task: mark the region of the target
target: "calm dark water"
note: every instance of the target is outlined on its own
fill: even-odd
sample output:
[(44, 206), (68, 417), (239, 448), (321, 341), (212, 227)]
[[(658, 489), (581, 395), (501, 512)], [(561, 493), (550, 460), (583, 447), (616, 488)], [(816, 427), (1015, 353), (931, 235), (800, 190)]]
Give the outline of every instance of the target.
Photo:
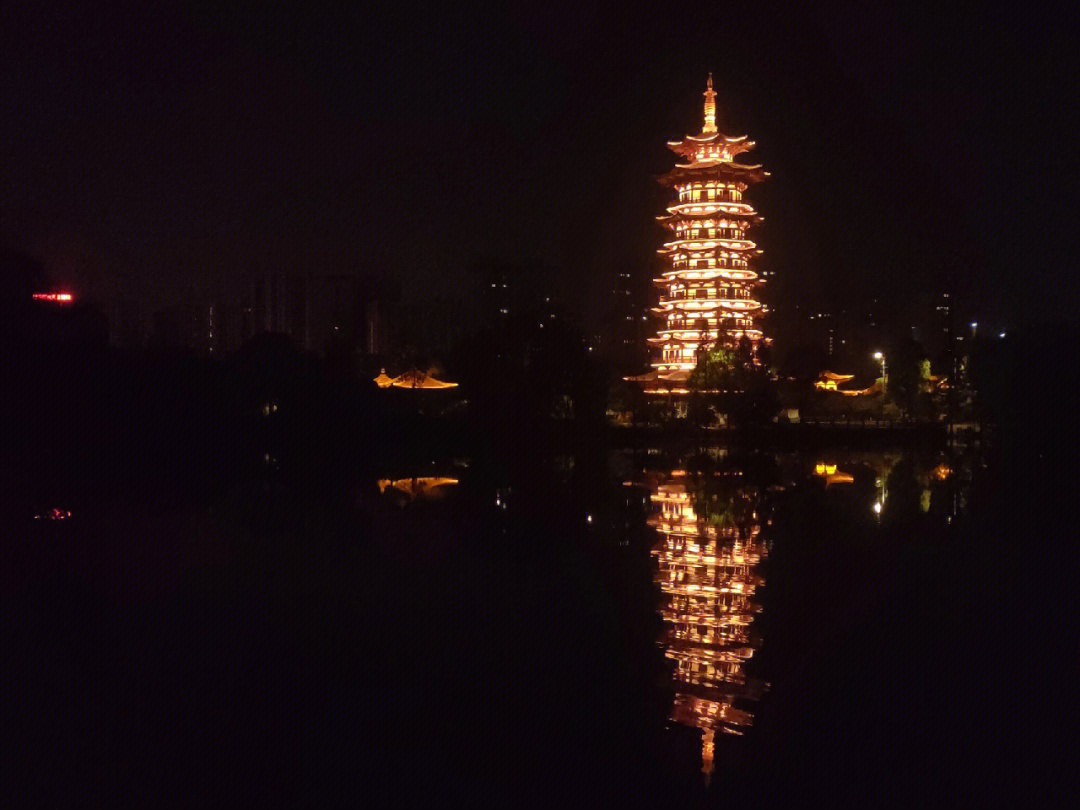
[[(672, 675), (673, 693), (670, 722), (695, 731), (690, 737), (700, 741), (700, 764), (706, 783), (741, 773), (754, 758), (776, 755), (812, 714), (822, 695), (805, 695), (806, 682), (870, 616), (894, 598), (898, 580), (911, 555), (930, 565), (950, 551), (954, 522), (964, 520), (978, 456), (935, 452), (817, 450), (813, 452), (745, 455), (717, 447), (679, 464), (646, 471), (641, 479), (655, 511), (648, 521), (657, 531), (652, 551), (663, 627), (659, 640)], [(865, 676), (896, 666), (883, 649), (867, 648), (858, 667)], [(872, 707), (856, 707), (857, 692), (852, 689), (832, 711), (856, 713)], [(903, 644), (909, 635), (883, 626), (879, 631), (892, 633), (891, 644)]]
[(1058, 635), (1056, 667), (1041, 668), (1052, 632), (1036, 600), (1055, 577), (1030, 563), (1041, 538), (1017, 534), (1018, 506), (1007, 498), (1009, 477), (991, 448), (974, 446), (781, 452), (729, 447), (541, 453), (509, 469), (474, 456), (386, 466), (385, 472), (336, 482), (319, 497), (299, 496), (273, 474), (208, 503), (98, 493), (34, 512), (9, 545), (5, 582), (5, 644), (12, 683), (4, 725), (45, 803), (92, 799), (151, 805), (173, 797), (289, 804), (317, 795), (349, 795), (373, 805), (529, 799), (572, 806), (781, 805), (809, 794), (841, 800), (969, 801), (1048, 781), (1029, 766), (1032, 749), (1060, 732), (1036, 694), (1077, 660), (1070, 640)]

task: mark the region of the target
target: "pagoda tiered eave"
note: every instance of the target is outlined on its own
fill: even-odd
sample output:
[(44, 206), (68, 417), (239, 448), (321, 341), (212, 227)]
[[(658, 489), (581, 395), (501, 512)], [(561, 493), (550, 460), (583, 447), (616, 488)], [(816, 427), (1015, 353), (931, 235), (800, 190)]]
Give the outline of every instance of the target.
[(758, 312), (762, 305), (755, 301), (743, 299), (737, 300), (709, 299), (680, 299), (678, 300), (661, 300), (659, 309), (660, 313), (667, 313), (674, 311), (685, 313), (732, 313), (737, 314)]
[(657, 254), (663, 256), (669, 256), (681, 250), (693, 251), (706, 251), (716, 247), (720, 247), (740, 252), (740, 257), (754, 257), (761, 255), (762, 251), (756, 248), (755, 243), (747, 240), (736, 240), (733, 244), (732, 240), (707, 240), (711, 243), (706, 248), (685, 246), (684, 243), (696, 245), (704, 244), (699, 240), (676, 240), (675, 242), (667, 243), (657, 250)]
[(717, 279), (736, 281), (760, 281), (764, 283), (764, 279), (759, 279), (757, 272), (747, 269), (721, 268), (711, 268), (706, 270), (675, 270), (666, 272), (664, 277), (651, 279), (653, 283), (662, 288), (666, 287), (672, 281), (707, 281)]
[(730, 136), (717, 132), (712, 132), (695, 135), (686, 135), (681, 141), (668, 141), (667, 145), (673, 149), (688, 142), (693, 142), (699, 144), (710, 143), (721, 141), (728, 145), (741, 144), (746, 144), (747, 149), (752, 148), (756, 143), (748, 140), (748, 135), (736, 136)]
[(709, 239), (682, 239), (664, 243), (663, 248), (664, 252), (669, 253), (676, 250), (697, 251), (707, 251), (716, 248), (738, 251), (753, 251), (757, 246), (752, 240), (741, 239), (707, 238)]
[[(673, 213), (656, 217), (657, 223), (670, 230), (674, 230), (676, 225), (680, 223), (686, 223), (695, 227), (703, 227), (700, 223), (709, 221), (710, 214), (700, 213)], [(738, 225), (745, 229), (763, 223), (764, 219), (752, 209), (735, 212), (723, 212), (724, 216), (736, 218)], [(714, 212), (711, 217), (717, 216)]]
[[(718, 214), (725, 214), (739, 216), (753, 216), (757, 213), (752, 206), (746, 203), (738, 202), (728, 202), (711, 201), (707, 202), (687, 202), (673, 204), (666, 209), (671, 216), (706, 216)], [(661, 221), (667, 218), (662, 215), (656, 218)]]
[(747, 135), (733, 137), (717, 132), (688, 135), (679, 141), (670, 141), (666, 144), (669, 149), (677, 154), (690, 158), (697, 156), (705, 148), (714, 147), (721, 153), (726, 152), (730, 157), (753, 149), (756, 145), (754, 141), (749, 140)]
[(768, 175), (761, 165), (752, 165), (730, 162), (710, 162), (687, 165), (678, 164), (670, 171), (658, 178), (658, 182), (666, 186), (674, 186), (682, 183), (697, 182), (708, 179), (718, 179), (728, 182), (741, 182), (750, 183), (763, 181)]

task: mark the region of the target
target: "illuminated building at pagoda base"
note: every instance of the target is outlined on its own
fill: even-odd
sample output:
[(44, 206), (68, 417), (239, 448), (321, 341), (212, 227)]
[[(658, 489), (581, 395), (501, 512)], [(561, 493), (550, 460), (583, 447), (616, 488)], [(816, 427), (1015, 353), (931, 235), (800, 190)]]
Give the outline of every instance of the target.
[(702, 134), (667, 143), (669, 148), (685, 160), (659, 180), (674, 191), (674, 200), (659, 221), (671, 234), (659, 252), (665, 269), (653, 280), (662, 293), (653, 313), (663, 320), (655, 336), (648, 339), (654, 355), (652, 372), (627, 379), (641, 383), (648, 393), (687, 393), (686, 384), (700, 347), (716, 344), (736, 345), (745, 337), (755, 346), (765, 339), (758, 323), (764, 309), (754, 293), (761, 280), (753, 265), (760, 252), (746, 231), (762, 219), (743, 196), (749, 186), (767, 177), (761, 166), (737, 163), (735, 157), (756, 145), (745, 136), (731, 137), (717, 131), (715, 93), (710, 74), (705, 99)]
[(756, 650), (750, 627), (760, 609), (753, 596), (762, 581), (756, 569), (767, 553), (759, 537), (760, 527), (749, 510), (750, 520), (715, 521), (695, 512), (693, 496), (680, 476), (654, 487), (652, 500), (661, 510), (650, 521), (661, 537), (652, 553), (657, 558), (656, 583), (662, 594), (660, 614), (664, 624), (663, 642), (677, 688), (670, 718), (681, 724), (702, 730), (702, 767), (707, 779), (712, 773), (716, 733), (740, 735), (753, 723), (753, 714), (744, 707), (760, 697), (767, 685), (746, 676), (745, 666)]
[(395, 378), (391, 378), (383, 368), (373, 380), (380, 388), (388, 388), (393, 387), (418, 390), (428, 390), (456, 388), (459, 383), (439, 380), (432, 376), (415, 368), (407, 371)]

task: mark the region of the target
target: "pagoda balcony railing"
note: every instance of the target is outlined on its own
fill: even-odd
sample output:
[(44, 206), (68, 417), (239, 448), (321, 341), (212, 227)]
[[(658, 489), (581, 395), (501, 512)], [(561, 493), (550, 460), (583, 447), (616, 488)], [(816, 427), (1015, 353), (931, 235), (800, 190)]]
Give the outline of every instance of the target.
[(654, 281), (662, 289), (667, 290), (674, 286), (678, 287), (697, 282), (713, 282), (717, 297), (749, 297), (756, 274), (746, 270), (695, 270), (678, 271), (678, 276), (671, 278), (662, 278)]
[(665, 207), (669, 217), (661, 217), (660, 221), (665, 227), (674, 228), (680, 222), (690, 226), (701, 222), (703, 217), (728, 216), (740, 218), (747, 218), (746, 227), (750, 227), (756, 224), (758, 215), (755, 209), (749, 203), (741, 202), (715, 201), (707, 202), (697, 202), (675, 203)]
[(692, 260), (681, 259), (673, 262), (672, 267), (673, 270), (748, 270), (747, 262), (735, 263), (719, 261), (712, 265), (702, 265), (690, 266), (687, 262)]
[(685, 313), (700, 313), (704, 316), (712, 311), (731, 312), (737, 313), (742, 312), (750, 313), (760, 308), (760, 302), (743, 299), (688, 299), (676, 301), (660, 300), (660, 306), (665, 311)]
[(714, 190), (704, 189), (691, 190), (681, 191), (678, 196), (678, 203), (705, 202), (742, 202), (741, 193), (724, 190)]
[(717, 298), (668, 300), (662, 298), (659, 303), (660, 307), (665, 309), (674, 308), (690, 312), (706, 312), (710, 310), (720, 309), (738, 311), (748, 311), (760, 308), (760, 302), (744, 299)]
[(739, 228), (721, 227), (713, 228), (691, 228), (676, 232), (676, 236), (680, 240), (727, 239), (743, 240), (744, 236), (744, 230)]
[[(751, 300), (749, 290), (742, 289), (720, 290), (713, 289), (711, 290), (705, 289), (706, 295), (698, 295), (696, 290), (676, 290), (661, 298), (661, 303), (688, 300), (713, 301), (744, 301)], [(709, 291), (715, 294), (708, 295)], [(696, 294), (690, 295), (690, 291)]]

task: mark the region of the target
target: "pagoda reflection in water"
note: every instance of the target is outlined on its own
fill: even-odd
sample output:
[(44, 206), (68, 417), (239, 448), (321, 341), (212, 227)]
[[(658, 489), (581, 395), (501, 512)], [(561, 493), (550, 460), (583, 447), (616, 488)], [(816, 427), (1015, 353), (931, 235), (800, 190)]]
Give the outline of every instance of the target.
[(757, 649), (751, 626), (760, 607), (754, 600), (755, 590), (763, 582), (756, 569), (767, 553), (760, 537), (754, 499), (746, 489), (721, 487), (725, 494), (708, 494), (709, 484), (695, 488), (695, 479), (675, 473), (667, 482), (654, 484), (651, 498), (660, 510), (650, 519), (660, 538), (652, 553), (657, 558), (656, 583), (661, 592), (660, 612), (664, 623), (663, 643), (666, 656), (671, 662), (676, 691), (671, 717), (675, 722), (702, 730), (702, 769), (708, 779), (712, 774), (716, 732), (739, 735), (753, 723), (753, 714), (747, 707), (760, 697), (767, 684), (747, 677), (744, 666)]

